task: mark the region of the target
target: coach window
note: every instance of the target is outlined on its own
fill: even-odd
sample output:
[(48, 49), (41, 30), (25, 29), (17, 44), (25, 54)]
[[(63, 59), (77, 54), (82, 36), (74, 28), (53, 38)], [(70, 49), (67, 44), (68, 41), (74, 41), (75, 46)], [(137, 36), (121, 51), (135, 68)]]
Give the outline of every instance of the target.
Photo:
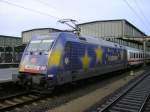
[(141, 58), (140, 52), (139, 54), (139, 58)]
[(135, 54), (135, 59), (137, 56), (135, 52)]
[(141, 58), (141, 53), (139, 53), (139, 58)]
[(129, 57), (131, 58), (131, 53), (129, 53)]
[(134, 53), (132, 53), (132, 58), (134, 58)]
[(132, 58), (134, 58), (134, 53), (132, 53)]
[(139, 54), (140, 56), (141, 59), (141, 53)]
[(131, 57), (131, 52), (129, 53), (130, 55), (130, 59)]
[(130, 52), (130, 58), (134, 57), (132, 56), (132, 52)]

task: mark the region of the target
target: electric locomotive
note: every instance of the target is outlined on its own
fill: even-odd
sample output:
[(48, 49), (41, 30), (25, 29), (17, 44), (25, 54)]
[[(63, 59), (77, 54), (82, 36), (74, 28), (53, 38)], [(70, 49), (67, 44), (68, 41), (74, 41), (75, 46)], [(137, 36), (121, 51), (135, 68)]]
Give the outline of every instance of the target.
[(33, 37), (32, 39), (25, 49), (20, 63), (19, 70), (19, 76), (20, 82), (24, 85), (35, 87), (47, 88), (51, 88), (57, 86), (55, 85), (60, 85), (71, 82), (87, 78), (92, 77), (106, 73), (115, 71), (127, 68), (127, 55), (126, 57), (127, 52), (124, 46), (122, 46), (116, 43), (109, 42), (99, 38), (89, 37), (82, 37), (70, 32), (58, 32), (56, 33), (52, 33), (48, 35), (41, 35)]

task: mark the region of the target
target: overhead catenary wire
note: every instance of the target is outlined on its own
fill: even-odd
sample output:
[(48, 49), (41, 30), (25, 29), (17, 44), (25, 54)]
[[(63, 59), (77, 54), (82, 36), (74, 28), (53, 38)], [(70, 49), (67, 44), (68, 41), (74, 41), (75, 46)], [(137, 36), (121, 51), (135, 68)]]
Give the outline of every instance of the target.
[(137, 1), (138, 0), (134, 0), (136, 5), (144, 19), (146, 20), (149, 25), (150, 25), (150, 22), (145, 15), (142, 9)]
[[(13, 6), (24, 9), (24, 10), (28, 10), (28, 11), (36, 13), (42, 15), (50, 17), (56, 19), (56, 21), (63, 19), (58, 17), (57, 17), (47, 13), (41, 11), (35, 10), (34, 9), (25, 7), (21, 5), (15, 4), (15, 3), (4, 0), (1, 0), (0, 2), (5, 3), (9, 5)], [(47, 5), (48, 5), (48, 4), (47, 3)], [(55, 8), (55, 10), (56, 10), (56, 9)], [(82, 19), (82, 21), (83, 21), (83, 20)]]
[[(52, 5), (41, 0), (33, 0), (43, 5), (45, 5), (45, 6), (50, 8), (56, 11), (61, 12), (57, 10), (57, 8)], [(83, 21), (81, 22), (86, 22), (86, 20), (81, 19), (77, 18), (76, 20), (81, 21), (79, 22)], [(74, 19), (76, 18), (74, 17), (73, 17)], [(67, 12), (66, 11), (66, 13), (67, 13)], [(65, 19), (66, 19), (66, 18), (65, 17)]]
[[(29, 8), (25, 7), (21, 5), (15, 4), (15, 3), (4, 0), (1, 0), (0, 2), (6, 3), (10, 5), (14, 5), (13, 6), (21, 8), (32, 12), (37, 13), (41, 15), (48, 16), (54, 18), (58, 20), (62, 19), (60, 18), (47, 13), (40, 11)], [(130, 6), (130, 3), (129, 5), (131, 8), (131, 10), (132, 8), (135, 13), (137, 12), (131, 7), (133, 6)], [(125, 1), (127, 0), (123, 0)], [(91, 30), (93, 30), (92, 28)], [(41, 0), (41, 2), (42, 2), (42, 1)], [(48, 4), (47, 3), (47, 5), (48, 5)], [(137, 13), (137, 15), (138, 15), (138, 14)]]
[(32, 0), (34, 1), (44, 5), (47, 6), (52, 9), (57, 11), (56, 7), (55, 7), (50, 4), (40, 0)]
[(31, 12), (37, 13), (41, 15), (47, 16), (58, 20), (62, 18), (57, 17), (47, 13), (40, 11), (29, 8), (16, 4), (8, 1), (1, 0), (0, 2), (5, 3), (9, 5), (15, 6), (16, 7), (21, 8), (25, 10), (27, 10)]
[(148, 29), (150, 32), (149, 25), (148, 27), (146, 23), (145, 25), (145, 20), (144, 22), (142, 17), (141, 19), (141, 17), (136, 11), (129, 3), (127, 0), (123, 0), (127, 5), (134, 14), (139, 18), (140, 22), (146, 26), (147, 26), (147, 27), (146, 31)]

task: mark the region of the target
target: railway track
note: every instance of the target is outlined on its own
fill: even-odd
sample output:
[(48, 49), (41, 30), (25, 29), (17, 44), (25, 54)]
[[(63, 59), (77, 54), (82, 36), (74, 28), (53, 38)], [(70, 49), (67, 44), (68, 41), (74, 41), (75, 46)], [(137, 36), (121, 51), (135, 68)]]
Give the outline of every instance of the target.
[(147, 103), (146, 101), (145, 108), (142, 110), (145, 112), (150, 112), (150, 98), (147, 98)]
[(37, 93), (31, 92), (19, 92), (21, 93), (14, 94), (6, 97), (0, 98), (0, 112), (1, 112), (13, 109), (13, 108), (18, 107), (23, 105), (28, 104), (41, 99), (45, 97), (46, 97), (46, 95), (42, 95)]
[(144, 112), (142, 111), (150, 112), (150, 80), (150, 71), (148, 72), (147, 72), (131, 82), (121, 89), (122, 90), (118, 92), (112, 96), (107, 100), (100, 106), (96, 106), (96, 108), (89, 111), (98, 112), (96, 111), (101, 112)]
[[(25, 106), (23, 105), (27, 105), (27, 106), (38, 100), (39, 101), (44, 100), (45, 102), (46, 98), (53, 98), (54, 96), (58, 96), (58, 97), (60, 96), (59, 92), (60, 94), (60, 89), (58, 92), (54, 92), (57, 94), (53, 95), (52, 94), (50, 95), (42, 95), (39, 93), (35, 91), (34, 92), (32, 91), (33, 92), (30, 91), (16, 92), (16, 94), (13, 93), (11, 96), (11, 94), (4, 97), (0, 97), (0, 112), (6, 111), (9, 110), (7, 111), (13, 110), (19, 107), (20, 108), (21, 106), (21, 108)], [(50, 103), (50, 107), (52, 104), (52, 106), (54, 105), (59, 105), (58, 103), (62, 104), (63, 103), (66, 101), (64, 99), (64, 102), (57, 100), (58, 98), (56, 98), (51, 100), (52, 103)], [(63, 93), (65, 95), (66, 91), (66, 88), (65, 90), (62, 90), (61, 93)], [(42, 108), (43, 111), (43, 107), (46, 108), (44, 107), (48, 108), (48, 107), (44, 105)], [(66, 97), (67, 100), (69, 100), (68, 95)], [(88, 81), (87, 84), (84, 85), (90, 84), (89, 83)], [(99, 83), (99, 79), (97, 79), (98, 81)], [(79, 84), (80, 86), (81, 88), (81, 84)], [(145, 77), (147, 76), (142, 75)], [(36, 106), (35, 110), (37, 108)], [(92, 83), (91, 80), (90, 82)], [(64, 93), (63, 91), (64, 91), (65, 91)], [(94, 81), (95, 83), (95, 80)], [(72, 89), (71, 90), (72, 92)], [(55, 103), (56, 101), (56, 104)], [(41, 108), (41, 105), (40, 106)]]
[(49, 94), (44, 94), (43, 92), (32, 89), (33, 90), (29, 90), (23, 87), (11, 82), (6, 82), (8, 83), (4, 83), (0, 84), (0, 112), (13, 110), (14, 109), (25, 105), (29, 105), (29, 104), (38, 100), (39, 100), (49, 97)]
[(10, 97), (14, 96), (21, 93), (26, 93), (27, 91), (28, 90), (24, 87), (20, 86), (19, 85), (12, 82), (3, 82), (5, 83), (0, 83), (0, 100), (6, 99)]

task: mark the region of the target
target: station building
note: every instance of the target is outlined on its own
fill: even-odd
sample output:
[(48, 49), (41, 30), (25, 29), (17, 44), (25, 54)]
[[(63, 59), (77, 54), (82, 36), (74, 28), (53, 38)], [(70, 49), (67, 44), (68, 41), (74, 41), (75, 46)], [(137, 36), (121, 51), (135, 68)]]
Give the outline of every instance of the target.
[(9, 47), (7, 46), (12, 47), (18, 46), (22, 44), (22, 40), (21, 37), (17, 37), (11, 36), (0, 35), (0, 47)]
[[(143, 37), (148, 36), (145, 33), (140, 30), (135, 26), (128, 21), (124, 19), (120, 19), (116, 20), (109, 20), (95, 21), (89, 22), (78, 24), (78, 26), (81, 30), (81, 35), (84, 36), (93, 36), (99, 38), (103, 38), (109, 41), (115, 42), (120, 44), (128, 46), (137, 48), (141, 48), (141, 50), (143, 46), (142, 43), (143, 43), (142, 40)], [(140, 41), (135, 41), (139, 38)]]
[(27, 44), (32, 38), (33, 36), (40, 35), (47, 35), (52, 32), (56, 32), (63, 31), (58, 29), (52, 28), (35, 28), (37, 29), (33, 29), (25, 31), (22, 32), (22, 42), (23, 44)]
[(0, 35), (0, 64), (3, 63), (7, 63), (18, 62), (19, 60), (18, 58), (17, 60), (16, 54), (19, 48), (20, 47), (17, 47), (22, 45), (22, 41), (21, 37), (16, 37), (10, 36)]
[[(98, 38), (102, 38), (106, 40), (118, 43), (122, 45), (129, 46), (131, 47), (143, 49), (143, 37), (147, 36), (145, 33), (140, 30), (135, 26), (128, 21), (124, 19), (120, 19), (116, 20), (107, 20), (95, 21), (78, 24), (78, 26), (81, 30), (80, 35), (83, 36), (93, 36)], [(62, 31), (62, 30), (51, 28), (35, 28), (37, 29), (33, 29), (25, 31), (22, 32), (22, 40), (23, 44), (25, 44), (29, 42), (33, 36), (40, 35), (47, 35), (52, 32), (57, 32)], [(138, 42), (137, 40), (138, 37)]]

